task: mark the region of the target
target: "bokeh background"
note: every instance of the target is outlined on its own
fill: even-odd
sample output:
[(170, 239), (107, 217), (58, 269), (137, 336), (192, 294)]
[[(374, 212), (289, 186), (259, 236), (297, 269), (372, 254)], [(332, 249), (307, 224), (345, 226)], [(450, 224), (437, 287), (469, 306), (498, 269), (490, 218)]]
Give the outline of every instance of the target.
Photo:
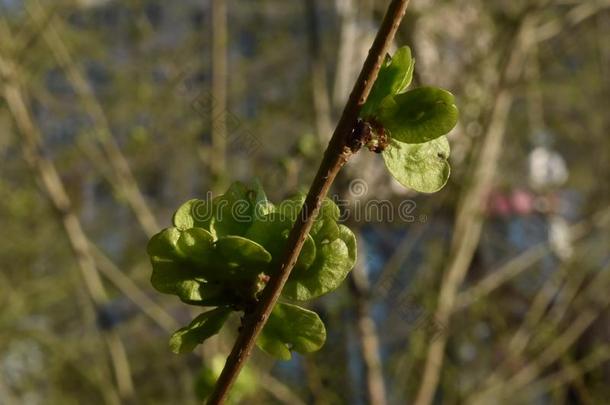
[[(0, 0), (0, 404), (195, 404), (230, 349), (238, 326), (228, 328), (191, 355), (174, 355), (168, 350), (168, 335), (193, 317), (197, 311), (152, 290), (145, 246), (149, 237), (170, 223), (171, 213), (185, 200), (223, 191), (231, 181), (259, 179), (274, 202), (308, 187), (389, 1), (376, 0), (291, 1), (200, 0), (164, 1), (156, 0)], [(416, 60), (415, 86), (436, 84), (455, 93), (461, 119), (450, 135), (452, 175), (448, 186), (434, 195), (421, 195), (396, 186), (379, 156), (364, 150), (348, 164), (331, 193), (347, 203), (346, 223), (357, 232), (360, 258), (349, 280), (337, 291), (310, 304), (327, 323), (328, 339), (322, 351), (281, 363), (256, 351), (231, 401), (246, 404), (604, 404), (610, 402), (610, 239), (609, 235), (610, 121), (610, 3), (606, 0), (412, 0), (395, 45), (410, 45)], [(380, 201), (410, 207), (404, 215), (358, 218), (355, 213)]]

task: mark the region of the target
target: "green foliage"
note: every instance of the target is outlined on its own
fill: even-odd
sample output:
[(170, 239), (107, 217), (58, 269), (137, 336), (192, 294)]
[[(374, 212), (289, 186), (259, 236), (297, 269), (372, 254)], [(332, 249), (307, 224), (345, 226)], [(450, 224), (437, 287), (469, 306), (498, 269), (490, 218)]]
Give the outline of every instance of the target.
[(403, 185), (420, 192), (431, 193), (438, 191), (446, 184), (450, 174), (450, 166), (447, 160), (450, 152), (449, 144), (445, 136), (443, 136), (429, 142), (416, 144), (410, 144), (397, 141), (392, 141), (383, 155), (387, 167), (391, 174)]
[(319, 317), (315, 312), (291, 304), (279, 303), (274, 308), (257, 342), (257, 346), (268, 353), (283, 360), (289, 360), (291, 357), (291, 349), (300, 353), (307, 353), (316, 351), (320, 349), (324, 343), (326, 338), (326, 331), (323, 323)]
[[(199, 401), (205, 401), (212, 392), (219, 376), (225, 363), (225, 360), (220, 354), (212, 358), (211, 362), (202, 369), (195, 381), (195, 392)], [(259, 388), (259, 383), (253, 370), (246, 364), (242, 369), (233, 386), (231, 392), (231, 396), (227, 398), (226, 404), (239, 404), (249, 395), (254, 394)]]
[(379, 108), (379, 120), (390, 133), (393, 139), (407, 143), (424, 143), (435, 139), (449, 132), (457, 124), (458, 113), (457, 108), (454, 104), (454, 98), (452, 94), (444, 90), (430, 87), (421, 87), (393, 97), (385, 98)]
[(360, 118), (372, 124), (373, 133), (369, 142), (379, 143), (383, 136), (388, 136), (382, 149), (386, 165), (391, 174), (404, 186), (422, 192), (432, 193), (439, 190), (445, 185), (449, 177), (450, 169), (447, 159), (449, 155), (449, 144), (444, 136), (456, 125), (458, 118), (458, 110), (454, 103), (454, 96), (446, 90), (432, 87), (422, 87), (407, 91), (412, 79), (414, 68), (414, 64), (409, 47), (401, 47), (392, 58), (387, 58), (381, 69), (367, 101), (361, 110)]
[(174, 332), (170, 339), (170, 348), (175, 353), (179, 353), (190, 352), (200, 343), (206, 339), (218, 333), (221, 328), (230, 314), (231, 310), (225, 307), (220, 307), (201, 314), (194, 319), (189, 325)]
[[(153, 268), (151, 280), (153, 286), (160, 292), (175, 295), (187, 304), (218, 308), (202, 313), (187, 326), (176, 331), (170, 339), (170, 348), (177, 353), (188, 352), (219, 331), (231, 312), (250, 311), (256, 303), (269, 278), (277, 269), (285, 249), (289, 232), (301, 210), (305, 197), (301, 194), (285, 200), (277, 206), (269, 202), (259, 183), (252, 188), (236, 181), (225, 193), (209, 202), (193, 199), (180, 206), (173, 217), (173, 227), (165, 229), (151, 238), (147, 249)], [(337, 289), (354, 265), (356, 256), (356, 241), (352, 232), (346, 227), (337, 223), (340, 215), (339, 207), (331, 200), (326, 198), (282, 294), (282, 298), (303, 301), (320, 296)], [(317, 314), (292, 304), (280, 303), (275, 308), (259, 339), (258, 346), (267, 352), (282, 359), (290, 359), (290, 350), (305, 353), (317, 350), (323, 345), (326, 335), (324, 325)]]
[(375, 82), (367, 100), (360, 114), (365, 117), (373, 115), (384, 98), (389, 95), (395, 95), (401, 93), (410, 85), (413, 75), (415, 62), (411, 55), (410, 47), (403, 47), (398, 49), (392, 58), (387, 56)]

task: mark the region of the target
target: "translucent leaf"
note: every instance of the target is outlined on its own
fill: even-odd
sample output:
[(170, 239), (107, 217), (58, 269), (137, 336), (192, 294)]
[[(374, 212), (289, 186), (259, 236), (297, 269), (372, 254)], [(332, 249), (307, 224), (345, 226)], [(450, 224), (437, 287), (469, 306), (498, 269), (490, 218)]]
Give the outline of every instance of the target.
[(345, 243), (348, 250), (348, 255), (350, 262), (350, 270), (355, 265), (357, 258), (357, 243), (355, 235), (353, 233), (347, 226), (340, 224), (339, 227), (339, 236), (341, 240)]
[(272, 258), (270, 253), (261, 245), (247, 238), (239, 236), (228, 236), (220, 238), (216, 243), (217, 250), (229, 261), (242, 265), (250, 265), (265, 264), (270, 262)]
[(305, 194), (300, 193), (282, 201), (278, 207), (277, 211), (282, 217), (282, 219), (287, 219), (293, 223), (296, 219), (300, 213), (304, 203), (306, 197)]
[(164, 259), (153, 259), (151, 261), (153, 269), (151, 277), (151, 283), (156, 290), (163, 293), (176, 295), (185, 301), (202, 299), (199, 288), (199, 283), (196, 279), (198, 273), (193, 269), (180, 263)]
[(214, 239), (210, 232), (202, 228), (192, 228), (182, 231), (176, 245), (183, 256), (188, 260), (196, 263), (205, 264), (209, 264), (214, 253), (213, 248)]
[(386, 61), (380, 70), (377, 78), (362, 110), (360, 116), (366, 118), (370, 116), (376, 115), (376, 111), (383, 99), (388, 96), (392, 96), (402, 92), (410, 85), (412, 79), (414, 68), (414, 61), (409, 47), (405, 46), (398, 49), (392, 57)]
[[(206, 365), (201, 371), (197, 377), (195, 383), (195, 391), (198, 399), (204, 403), (207, 398), (212, 392), (225, 364), (225, 357), (219, 354), (213, 357), (211, 361), (206, 361)], [(229, 405), (243, 404), (247, 397), (257, 392), (260, 388), (260, 384), (257, 377), (256, 371), (246, 364), (240, 372), (234, 384), (231, 389), (231, 393), (225, 403)]]
[(253, 220), (253, 203), (249, 191), (245, 185), (239, 182), (233, 182), (226, 193), (213, 199), (213, 216), (210, 225), (210, 229), (213, 235), (217, 238), (230, 235), (234, 235), (243, 236), (246, 232)]
[(444, 136), (425, 143), (415, 144), (407, 144), (400, 142), (392, 141), (388, 148), (383, 152), (383, 155), (386, 166), (394, 178), (404, 186), (423, 193), (432, 193), (441, 189), (446, 183), (450, 174), (450, 166), (447, 160), (450, 152), (449, 144), (446, 137)]
[(260, 182), (256, 179), (255, 183), (254, 198), (253, 202), (254, 206), (254, 219), (270, 214), (275, 212), (275, 207), (268, 199)]
[(451, 93), (441, 89), (429, 87), (421, 87), (393, 97), (387, 97), (380, 106), (378, 118), (393, 139), (406, 143), (423, 143), (437, 138), (449, 132), (457, 124), (458, 110), (454, 103), (454, 98)]
[(202, 282), (198, 282), (198, 289), (197, 296), (189, 299), (182, 299), (183, 302), (190, 305), (205, 306), (205, 307), (231, 305), (240, 300), (238, 293), (234, 288), (225, 284), (212, 281), (213, 282)]
[(283, 360), (289, 360), (291, 357), (291, 350), (301, 353), (309, 353), (319, 350), (323, 345), (326, 339), (326, 331), (323, 323), (316, 313), (292, 304), (279, 303), (274, 308), (257, 341), (257, 346), (267, 353)]
[(206, 201), (198, 199), (191, 199), (179, 207), (177, 211), (174, 214), (172, 220), (174, 226), (180, 230), (186, 230), (195, 227), (199, 227), (208, 230), (212, 216), (211, 204), (206, 203)]
[(174, 332), (170, 339), (170, 348), (175, 353), (180, 353), (191, 352), (196, 346), (217, 333), (222, 327), (231, 311), (229, 308), (217, 308), (213, 310), (206, 312), (196, 317), (189, 325)]
[(316, 246), (316, 258), (314, 262), (310, 267), (303, 271), (294, 271), (288, 280), (282, 292), (282, 296), (292, 299), (302, 301), (314, 298), (334, 290), (341, 284), (349, 272), (353, 267), (354, 261), (351, 256), (355, 253), (355, 249), (351, 252), (346, 243), (342, 239), (338, 238), (331, 242)]
[(309, 234), (305, 240), (305, 241), (296, 264), (293, 271), (302, 271), (306, 270), (314, 263), (316, 255), (316, 246), (314, 240)]
[[(272, 257), (274, 263), (280, 260), (285, 252), (288, 234), (292, 226), (292, 221), (278, 212), (268, 215), (256, 221), (249, 230), (246, 237), (260, 244), (268, 250)], [(313, 238), (308, 235), (305, 242), (296, 264), (297, 268), (307, 268), (313, 263), (316, 253), (316, 248)]]
[(248, 230), (246, 234), (247, 238), (252, 240), (263, 246), (271, 255), (275, 259), (281, 254), (285, 245), (285, 239), (283, 236), (284, 232), (292, 227), (293, 221), (286, 215), (279, 212), (274, 212), (256, 219), (252, 225)]
[(335, 220), (322, 218), (319, 218), (313, 225), (310, 233), (314, 239), (317, 245), (323, 243), (327, 243), (336, 239), (339, 237), (339, 228)]
[(180, 231), (175, 228), (167, 228), (151, 237), (151, 238), (147, 245), (147, 252), (151, 259), (175, 259), (182, 256), (177, 245), (180, 237)]

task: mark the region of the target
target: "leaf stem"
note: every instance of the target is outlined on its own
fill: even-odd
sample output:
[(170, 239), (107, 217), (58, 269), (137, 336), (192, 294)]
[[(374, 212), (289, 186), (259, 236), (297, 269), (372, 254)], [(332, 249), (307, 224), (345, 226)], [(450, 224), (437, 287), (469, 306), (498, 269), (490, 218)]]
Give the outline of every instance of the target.
[(213, 405), (222, 404), (225, 400), (231, 387), (250, 354), (258, 336), (265, 324), (298, 258), (305, 240), (317, 215), (323, 200), (327, 194), (337, 174), (354, 152), (348, 145), (361, 108), (366, 100), (379, 71), (381, 65), (405, 13), (410, 0), (393, 0), (388, 9), (331, 139), (317, 173), (313, 181), (301, 211), (289, 235), (286, 251), (279, 266), (279, 271), (270, 279), (254, 312), (245, 317), (244, 326), (236, 341), (207, 404)]

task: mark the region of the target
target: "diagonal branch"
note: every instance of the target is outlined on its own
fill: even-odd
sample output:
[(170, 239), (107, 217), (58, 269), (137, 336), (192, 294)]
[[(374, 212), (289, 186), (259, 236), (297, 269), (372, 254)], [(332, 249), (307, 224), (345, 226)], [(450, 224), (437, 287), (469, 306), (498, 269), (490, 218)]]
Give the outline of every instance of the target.
[(327, 148), (320, 166), (311, 186), (300, 214), (297, 218), (288, 238), (287, 249), (277, 273), (272, 277), (264, 291), (261, 299), (253, 313), (245, 317), (244, 326), (235, 343), (208, 403), (213, 404), (221, 404), (226, 399), (228, 392), (250, 354), (257, 337), (264, 326), (297, 260), (306, 237), (318, 213), (320, 206), (337, 174), (354, 152), (348, 146), (349, 139), (357, 120), (360, 109), (366, 100), (408, 5), (409, 0), (393, 0), (390, 5), (340, 119)]

